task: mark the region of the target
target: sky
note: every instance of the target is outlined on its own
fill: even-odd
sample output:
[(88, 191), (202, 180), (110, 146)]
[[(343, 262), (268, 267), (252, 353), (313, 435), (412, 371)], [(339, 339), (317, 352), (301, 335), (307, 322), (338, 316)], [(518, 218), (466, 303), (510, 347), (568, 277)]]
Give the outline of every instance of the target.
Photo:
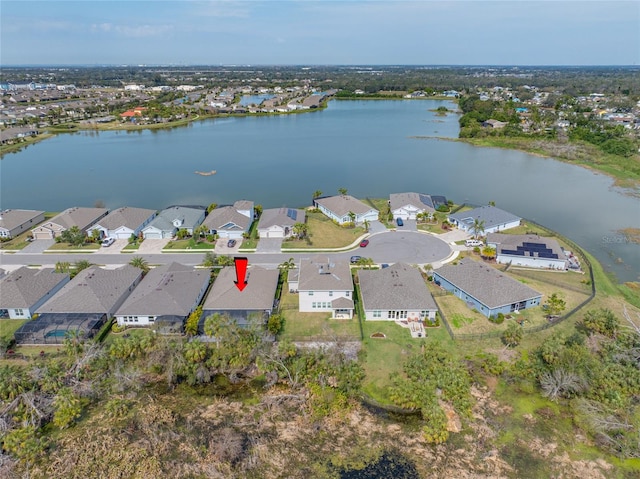
[(640, 1), (474, 0), (461, 1), (403, 0), (289, 0), (285, 1), (231, 0), (198, 1), (186, 0), (98, 0), (64, 1), (1, 0), (0, 5), (0, 65), (262, 65), (640, 65)]

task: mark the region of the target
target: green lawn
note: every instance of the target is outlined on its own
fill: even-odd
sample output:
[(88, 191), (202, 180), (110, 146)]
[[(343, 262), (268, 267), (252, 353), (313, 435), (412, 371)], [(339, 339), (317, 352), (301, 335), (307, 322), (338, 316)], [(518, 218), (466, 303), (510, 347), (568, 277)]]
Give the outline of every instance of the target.
[(356, 318), (349, 320), (335, 319), (331, 319), (331, 314), (326, 312), (318, 313), (304, 313), (298, 311), (298, 295), (290, 293), (285, 288), (283, 291), (280, 306), (282, 312), (285, 318), (285, 324), (282, 332), (279, 336), (279, 339), (285, 339), (294, 341), (299, 340), (308, 340), (316, 338), (322, 338), (327, 339), (331, 337), (336, 336), (342, 339), (356, 340), (360, 340), (360, 335), (358, 322)]
[(0, 339), (12, 339), (15, 332), (17, 330), (24, 324), (28, 321), (25, 319), (0, 319)]
[(97, 243), (90, 243), (79, 246), (75, 246), (68, 243), (54, 243), (47, 251), (71, 250), (79, 250), (94, 251), (100, 249), (101, 245)]
[(215, 243), (210, 243), (205, 240), (198, 242), (192, 243), (192, 239), (183, 239), (181, 240), (174, 240), (169, 242), (163, 249), (164, 250), (170, 249), (181, 250), (189, 249), (202, 250), (213, 250), (215, 247)]
[(283, 243), (282, 248), (297, 249), (338, 248), (346, 247), (351, 244), (358, 238), (366, 232), (363, 227), (344, 227), (337, 225), (331, 220), (320, 212), (307, 211), (308, 240), (291, 240)]
[(137, 242), (138, 243), (130, 243), (125, 246), (121, 251), (127, 252), (131, 252), (135, 251), (139, 249), (141, 243)]

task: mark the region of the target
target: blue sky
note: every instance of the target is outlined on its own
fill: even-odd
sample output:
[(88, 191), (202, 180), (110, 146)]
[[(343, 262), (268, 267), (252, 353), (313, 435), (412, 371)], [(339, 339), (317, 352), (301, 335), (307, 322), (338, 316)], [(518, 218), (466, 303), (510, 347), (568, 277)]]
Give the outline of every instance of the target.
[(121, 0), (44, 1), (4, 0), (0, 3), (0, 65), (38, 64), (260, 64), (303, 65), (308, 64), (525, 65), (640, 65), (640, 0), (627, 1), (483, 0), (457, 1), (348, 0), (228, 1), (155, 0), (151, 1)]

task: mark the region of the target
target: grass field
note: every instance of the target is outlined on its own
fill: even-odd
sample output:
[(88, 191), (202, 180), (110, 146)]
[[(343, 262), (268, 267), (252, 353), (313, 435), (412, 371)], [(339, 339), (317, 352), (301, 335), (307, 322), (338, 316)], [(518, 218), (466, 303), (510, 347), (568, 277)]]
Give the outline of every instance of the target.
[(15, 332), (17, 330), (24, 324), (28, 321), (24, 319), (0, 319), (0, 338), (8, 340), (12, 339)]
[(298, 249), (337, 248), (346, 247), (351, 244), (362, 235), (366, 232), (363, 227), (350, 228), (337, 225), (331, 220), (320, 212), (311, 211), (307, 211), (308, 240), (293, 240), (284, 242), (281, 248)]
[(68, 243), (54, 243), (47, 251), (73, 250), (80, 250), (91, 251), (100, 250), (101, 245), (97, 243), (92, 243), (86, 244), (79, 246), (75, 246)]
[(285, 324), (283, 330), (279, 336), (279, 339), (285, 339), (294, 341), (299, 340), (307, 340), (317, 338), (328, 338), (336, 336), (342, 339), (360, 340), (360, 334), (358, 322), (356, 318), (349, 320), (331, 319), (331, 314), (327, 312), (311, 313), (298, 312), (298, 295), (290, 293), (285, 288), (283, 291), (280, 306), (282, 312), (285, 318)]
[(168, 249), (181, 250), (185, 249), (206, 250), (213, 250), (215, 247), (215, 243), (210, 243), (206, 241), (196, 242), (192, 243), (192, 239), (185, 239), (179, 240), (170, 241), (162, 250)]

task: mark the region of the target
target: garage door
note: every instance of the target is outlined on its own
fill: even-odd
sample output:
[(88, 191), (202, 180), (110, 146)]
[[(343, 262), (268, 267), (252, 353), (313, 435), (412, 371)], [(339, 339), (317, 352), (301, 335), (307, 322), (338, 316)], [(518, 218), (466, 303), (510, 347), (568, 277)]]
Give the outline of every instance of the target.
[(144, 238), (147, 239), (162, 239), (162, 236), (160, 232), (148, 232), (144, 234)]

